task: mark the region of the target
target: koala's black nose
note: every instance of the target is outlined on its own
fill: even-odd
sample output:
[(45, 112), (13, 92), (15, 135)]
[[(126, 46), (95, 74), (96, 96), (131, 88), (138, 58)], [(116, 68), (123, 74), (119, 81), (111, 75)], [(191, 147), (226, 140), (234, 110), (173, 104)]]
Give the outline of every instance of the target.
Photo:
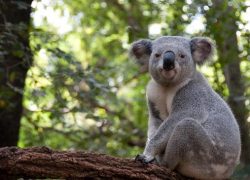
[(164, 53), (163, 58), (163, 69), (167, 70), (165, 71), (169, 71), (173, 69), (174, 69), (175, 65), (175, 56), (174, 52), (170, 51), (168, 51)]

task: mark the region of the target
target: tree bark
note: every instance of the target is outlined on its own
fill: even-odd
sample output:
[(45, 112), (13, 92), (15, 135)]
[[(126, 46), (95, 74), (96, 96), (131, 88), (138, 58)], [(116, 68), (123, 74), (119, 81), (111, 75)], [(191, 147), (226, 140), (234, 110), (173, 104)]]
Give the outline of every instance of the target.
[(31, 65), (32, 58), (30, 49), (29, 44), (29, 29), (31, 8), (31, 4), (32, 0), (24, 0), (20, 1), (12, 0), (6, 1), (0, 1), (0, 147), (8, 146), (12, 146), (17, 144), (19, 132), (21, 115), (22, 115), (22, 102), (24, 85), (27, 71)]
[(213, 35), (217, 45), (219, 61), (220, 65), (223, 69), (223, 71), (227, 86), (229, 91), (229, 95), (228, 102), (239, 124), (241, 133), (242, 146), (241, 161), (245, 164), (250, 164), (250, 138), (249, 133), (250, 127), (247, 121), (247, 115), (248, 113), (245, 102), (246, 99), (244, 95), (245, 89), (244, 83), (242, 78), (242, 74), (240, 68), (240, 62), (237, 38), (236, 33), (238, 29), (236, 22), (237, 20), (236, 14), (236, 10), (232, 5), (230, 6), (228, 2), (229, 1), (221, 0), (214, 1), (212, 6), (206, 15), (207, 23), (207, 28), (212, 36)]
[(169, 169), (152, 164), (144, 165), (131, 159), (114, 157), (103, 154), (90, 153), (78, 151), (55, 151), (45, 147), (37, 147), (22, 149), (15, 147), (6, 147), (4, 148), (0, 148), (0, 175), (11, 176), (14, 178), (52, 178), (75, 179), (79, 178), (98, 179), (166, 179), (170, 180), (183, 179), (188, 179), (176, 173), (169, 170)]

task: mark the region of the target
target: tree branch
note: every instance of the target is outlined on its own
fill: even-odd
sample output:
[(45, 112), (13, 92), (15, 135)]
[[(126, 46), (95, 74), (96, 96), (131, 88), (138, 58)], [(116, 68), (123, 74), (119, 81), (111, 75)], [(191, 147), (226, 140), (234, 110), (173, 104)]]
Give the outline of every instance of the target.
[(0, 148), (0, 174), (3, 176), (12, 176), (26, 178), (55, 178), (72, 179), (80, 178), (101, 179), (105, 178), (118, 179), (169, 179), (167, 180), (185, 179), (184, 177), (163, 167), (160, 167), (154, 164), (144, 165), (131, 159), (114, 157), (106, 155), (79, 151), (60, 151), (52, 150), (46, 147), (37, 147), (21, 149), (16, 147), (7, 147), (3, 148)]

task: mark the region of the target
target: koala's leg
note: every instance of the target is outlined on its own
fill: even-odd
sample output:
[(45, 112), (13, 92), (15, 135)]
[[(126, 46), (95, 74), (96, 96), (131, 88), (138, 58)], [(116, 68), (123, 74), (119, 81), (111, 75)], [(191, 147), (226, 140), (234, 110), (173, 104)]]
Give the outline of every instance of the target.
[(148, 129), (147, 134), (148, 140), (151, 139), (152, 139), (152, 138), (158, 129), (160, 125), (161, 125), (163, 121), (161, 119), (155, 118), (150, 116), (148, 124)]
[(169, 168), (171, 169), (175, 169), (180, 162), (185, 161), (189, 153), (197, 154), (201, 151), (210, 153), (209, 152), (213, 151), (214, 146), (212, 142), (212, 141), (203, 127), (193, 119), (185, 119), (181, 121), (180, 121), (175, 128), (172, 133), (166, 147), (164, 155), (162, 157), (160, 164), (165, 165)]

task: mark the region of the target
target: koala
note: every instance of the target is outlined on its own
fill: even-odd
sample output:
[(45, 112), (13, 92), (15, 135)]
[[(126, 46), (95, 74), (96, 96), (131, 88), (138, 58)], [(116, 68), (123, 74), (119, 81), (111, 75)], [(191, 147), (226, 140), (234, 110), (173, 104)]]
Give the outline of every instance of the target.
[(146, 92), (149, 115), (148, 128), (146, 145), (143, 154), (138, 155), (135, 160), (146, 164), (154, 161), (160, 165), (166, 166), (172, 170), (176, 170), (185, 176), (201, 179), (224, 179), (230, 177), (239, 161), (241, 150), (241, 143), (239, 127), (235, 118), (231, 110), (224, 100), (212, 89), (203, 75), (196, 70), (196, 65), (202, 65), (212, 57), (214, 53), (214, 45), (210, 39), (202, 37), (198, 37), (190, 39), (178, 36), (163, 36), (153, 41), (145, 39), (134, 42), (129, 50), (131, 55), (141, 67), (141, 70), (149, 72), (151, 79), (147, 85)]

